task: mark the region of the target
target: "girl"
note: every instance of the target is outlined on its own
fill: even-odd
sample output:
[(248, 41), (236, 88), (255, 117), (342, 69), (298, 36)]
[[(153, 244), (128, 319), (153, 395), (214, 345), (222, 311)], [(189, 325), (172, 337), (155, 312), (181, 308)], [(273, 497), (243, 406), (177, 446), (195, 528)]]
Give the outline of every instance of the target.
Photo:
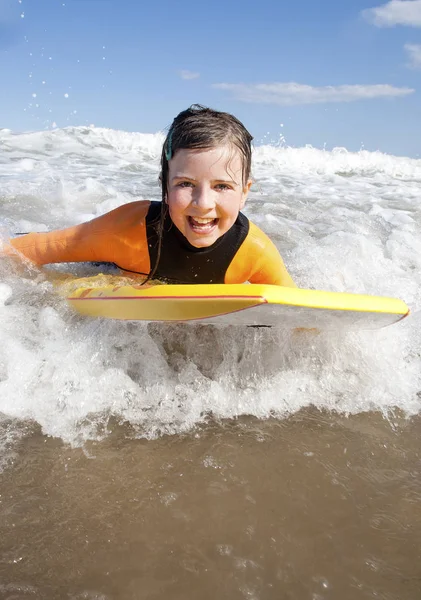
[(9, 254), (16, 251), (38, 265), (50, 263), (99, 261), (113, 263), (124, 271), (145, 276), (145, 282), (153, 278), (173, 283), (262, 283), (296, 287), (275, 246), (263, 232), (240, 212), (244, 206), (251, 184), (251, 135), (234, 116), (194, 104), (174, 119), (163, 146), (161, 161), (162, 202), (139, 201), (126, 204), (89, 222), (63, 230), (46, 233), (32, 233), (10, 240)]

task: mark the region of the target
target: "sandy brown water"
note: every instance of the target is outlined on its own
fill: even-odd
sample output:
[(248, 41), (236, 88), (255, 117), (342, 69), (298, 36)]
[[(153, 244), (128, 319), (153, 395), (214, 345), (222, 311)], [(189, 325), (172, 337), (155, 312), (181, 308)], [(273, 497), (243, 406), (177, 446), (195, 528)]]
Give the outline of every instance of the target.
[(301, 600), (355, 599), (414, 600), (421, 598), (421, 417), (405, 420), (398, 416), (391, 422), (374, 413), (347, 417), (308, 409), (282, 421), (247, 418), (221, 423), (210, 423), (184, 435), (166, 436), (156, 440), (136, 439), (130, 426), (114, 425), (106, 439), (75, 450), (31, 427), (18, 446), (14, 461), (1, 475), (0, 566), (0, 598), (10, 600), (31, 599), (114, 600), (203, 598)]

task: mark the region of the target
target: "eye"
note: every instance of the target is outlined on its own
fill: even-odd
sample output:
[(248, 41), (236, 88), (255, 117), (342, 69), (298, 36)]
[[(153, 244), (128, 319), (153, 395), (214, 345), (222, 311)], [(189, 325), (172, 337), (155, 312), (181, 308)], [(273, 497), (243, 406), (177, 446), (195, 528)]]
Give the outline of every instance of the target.
[(228, 184), (224, 184), (220, 183), (222, 184), (217, 184), (215, 187), (220, 190), (223, 191), (232, 189), (231, 186), (227, 185)]
[(186, 187), (191, 187), (193, 186), (192, 182), (188, 181), (182, 181), (178, 183), (177, 182), (177, 187), (185, 188)]

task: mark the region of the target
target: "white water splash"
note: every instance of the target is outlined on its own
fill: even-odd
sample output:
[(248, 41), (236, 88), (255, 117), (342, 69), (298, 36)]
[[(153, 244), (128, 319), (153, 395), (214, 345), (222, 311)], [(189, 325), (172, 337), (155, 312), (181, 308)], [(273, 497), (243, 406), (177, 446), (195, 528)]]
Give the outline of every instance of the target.
[[(382, 331), (297, 336), (277, 328), (266, 330), (110, 322), (84, 319), (72, 314), (43, 272), (16, 266), (5, 260), (0, 262), (0, 410), (4, 415), (4, 446), (11, 448), (10, 433), (29, 420), (38, 423), (44, 432), (74, 444), (106, 435), (112, 419), (129, 424), (138, 435), (153, 436), (184, 431), (209, 417), (228, 418), (249, 414), (262, 418), (274, 415), (280, 418), (312, 403), (323, 409), (354, 413), (372, 410), (389, 411), (397, 407), (409, 415), (417, 413), (421, 407), (420, 314)], [(399, 296), (415, 311), (421, 306), (421, 218), (419, 200), (421, 161), (366, 152), (350, 153), (342, 148), (329, 152), (308, 148), (295, 149), (264, 146), (254, 149), (254, 188), (244, 212), (273, 238), (300, 287)], [(0, 130), (3, 151), (0, 160), (0, 239), (9, 233), (33, 230), (42, 231), (81, 222), (137, 198), (159, 199), (159, 160), (163, 134), (149, 135), (81, 127), (15, 135), (10, 130)], [(72, 265), (61, 267), (63, 271), (84, 272)]]

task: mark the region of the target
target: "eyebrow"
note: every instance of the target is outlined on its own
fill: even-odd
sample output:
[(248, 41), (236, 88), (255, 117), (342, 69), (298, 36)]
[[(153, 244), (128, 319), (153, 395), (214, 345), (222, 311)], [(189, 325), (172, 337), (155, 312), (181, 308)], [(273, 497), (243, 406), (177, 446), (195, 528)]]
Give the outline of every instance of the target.
[[(178, 174), (173, 177), (172, 177), (171, 181), (173, 181), (179, 179), (183, 179), (191, 181), (195, 181), (195, 179), (183, 174)], [(228, 180), (220, 179), (216, 179), (211, 181), (221, 183), (227, 183), (232, 184), (239, 185), (236, 181), (232, 179)]]

